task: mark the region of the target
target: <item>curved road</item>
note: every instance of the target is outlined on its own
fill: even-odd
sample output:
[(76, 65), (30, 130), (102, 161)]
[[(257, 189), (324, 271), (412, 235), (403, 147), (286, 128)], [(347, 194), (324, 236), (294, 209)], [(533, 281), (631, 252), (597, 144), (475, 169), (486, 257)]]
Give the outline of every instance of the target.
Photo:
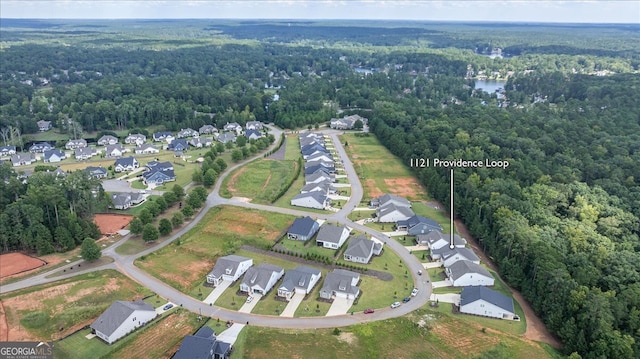
[[(282, 208), (243, 202), (232, 199), (226, 199), (219, 196), (219, 190), (224, 178), (237, 168), (263, 156), (258, 155), (229, 167), (219, 178), (207, 200), (205, 206), (191, 222), (170, 238), (154, 247), (133, 255), (123, 255), (116, 253), (115, 249), (129, 238), (125, 237), (116, 244), (104, 250), (103, 255), (112, 257), (115, 262), (71, 274), (47, 278), (51, 271), (0, 287), (0, 294), (36, 285), (55, 281), (98, 270), (115, 269), (119, 271), (163, 297), (193, 312), (219, 319), (260, 326), (284, 328), (328, 328), (352, 325), (358, 323), (393, 318), (406, 314), (423, 306), (429, 300), (432, 290), (428, 275), (417, 258), (413, 255), (400, 243), (370, 228), (350, 221), (347, 216), (361, 201), (363, 194), (363, 188), (353, 167), (337, 136), (339, 131), (323, 131), (329, 134), (336, 150), (344, 165), (351, 187), (351, 197), (341, 210), (327, 215), (286, 208)], [(219, 205), (230, 205), (299, 216), (309, 216), (316, 219), (322, 219), (339, 223), (384, 240), (387, 247), (396, 253), (408, 266), (413, 276), (414, 286), (420, 290), (417, 297), (395, 309), (385, 308), (378, 310), (374, 313), (365, 315), (360, 312), (353, 315), (346, 315), (323, 317), (290, 318), (242, 313), (208, 305), (177, 290), (133, 265), (136, 259), (168, 245), (194, 227), (204, 216), (210, 208)], [(282, 131), (269, 126), (276, 139), (280, 138)], [(416, 275), (419, 270), (423, 270), (423, 276)]]

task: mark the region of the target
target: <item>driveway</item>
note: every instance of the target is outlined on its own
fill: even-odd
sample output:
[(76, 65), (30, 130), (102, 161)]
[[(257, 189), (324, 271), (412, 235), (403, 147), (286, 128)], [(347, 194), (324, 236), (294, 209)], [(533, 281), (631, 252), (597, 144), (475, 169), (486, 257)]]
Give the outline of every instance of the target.
[(437, 288), (450, 287), (454, 285), (447, 279), (446, 280), (434, 282), (432, 282), (432, 286), (433, 288)]
[(460, 304), (460, 294), (454, 293), (446, 293), (442, 294), (432, 294), (430, 299), (433, 301), (441, 302), (450, 303), (458, 305)]
[(239, 324), (235, 323), (230, 326), (230, 327), (223, 331), (215, 337), (219, 341), (220, 341), (231, 344), (233, 346), (240, 332), (245, 326), (247, 324)]
[(297, 308), (301, 303), (305, 296), (305, 294), (296, 292), (280, 315), (282, 317), (293, 317), (295, 312)]
[(219, 297), (232, 283), (229, 281), (225, 281), (223, 280), (203, 301), (204, 303), (213, 305), (215, 302)]
[(430, 262), (428, 263), (423, 263), (424, 268), (427, 269), (434, 268), (438, 268), (442, 266), (442, 263), (440, 262)]
[(334, 316), (347, 314), (353, 303), (355, 299), (348, 299), (340, 297), (336, 297), (326, 315), (327, 316)]
[(393, 231), (391, 232), (383, 232), (383, 234), (384, 234), (391, 237), (398, 236), (405, 236), (409, 233), (406, 231)]
[(256, 293), (250, 295), (254, 298), (253, 299), (250, 304), (245, 302), (245, 303), (238, 311), (238, 312), (245, 313), (250, 313), (257, 304), (262, 297), (262, 295), (260, 294), (254, 294)]
[(137, 192), (139, 190), (132, 189), (131, 186), (130, 182), (123, 180), (119, 180), (115, 179), (113, 180), (104, 180), (102, 183), (103, 189), (104, 187), (105, 192), (131, 192), (135, 191)]

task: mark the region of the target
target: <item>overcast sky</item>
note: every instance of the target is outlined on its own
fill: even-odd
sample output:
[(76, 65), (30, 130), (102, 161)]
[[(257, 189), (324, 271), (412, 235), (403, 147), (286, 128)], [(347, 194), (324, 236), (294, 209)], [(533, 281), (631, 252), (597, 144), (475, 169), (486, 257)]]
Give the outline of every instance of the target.
[(36, 0), (0, 0), (0, 18), (48, 18), (105, 19), (128, 18), (154, 18), (158, 19), (197, 18), (219, 19), (223, 18), (246, 19), (379, 19), (412, 20), (553, 22), (608, 23), (640, 23), (640, 0), (612, 1), (586, 1), (574, 0), (568, 1), (546, 0), (526, 1), (504, 0), (483, 1), (361, 0), (226, 0), (166, 0), (140, 0), (136, 1), (122, 0)]

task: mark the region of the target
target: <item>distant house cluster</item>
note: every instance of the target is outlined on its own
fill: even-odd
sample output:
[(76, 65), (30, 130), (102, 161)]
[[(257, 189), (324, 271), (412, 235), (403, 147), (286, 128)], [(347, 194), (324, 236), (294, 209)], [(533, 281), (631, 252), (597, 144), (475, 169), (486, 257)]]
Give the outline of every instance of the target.
[(330, 152), (326, 147), (325, 143), (325, 139), (323, 135), (309, 132), (300, 136), (301, 153), (305, 162), (304, 167), (305, 185), (302, 189), (300, 194), (295, 196), (291, 201), (291, 205), (308, 208), (321, 209), (328, 209), (330, 205), (330, 201), (329, 194), (336, 193), (336, 189), (333, 185), (335, 178), (336, 171), (334, 159)]
[(330, 128), (343, 130), (347, 130), (354, 129), (356, 122), (358, 121), (362, 122), (363, 127), (368, 125), (368, 119), (355, 114), (355, 115), (346, 116), (342, 118), (332, 118), (330, 121)]

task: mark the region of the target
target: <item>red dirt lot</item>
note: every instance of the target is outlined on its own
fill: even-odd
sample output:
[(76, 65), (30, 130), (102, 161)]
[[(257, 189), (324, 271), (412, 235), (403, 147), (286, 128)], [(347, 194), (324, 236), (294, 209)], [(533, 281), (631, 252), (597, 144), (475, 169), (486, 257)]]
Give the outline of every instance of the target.
[(48, 263), (38, 258), (28, 256), (21, 253), (8, 253), (0, 255), (0, 279), (8, 276), (37, 268), (43, 266)]
[(95, 214), (94, 221), (98, 226), (102, 234), (106, 235), (115, 233), (119, 230), (123, 229), (130, 223), (134, 216), (129, 215), (115, 214)]

